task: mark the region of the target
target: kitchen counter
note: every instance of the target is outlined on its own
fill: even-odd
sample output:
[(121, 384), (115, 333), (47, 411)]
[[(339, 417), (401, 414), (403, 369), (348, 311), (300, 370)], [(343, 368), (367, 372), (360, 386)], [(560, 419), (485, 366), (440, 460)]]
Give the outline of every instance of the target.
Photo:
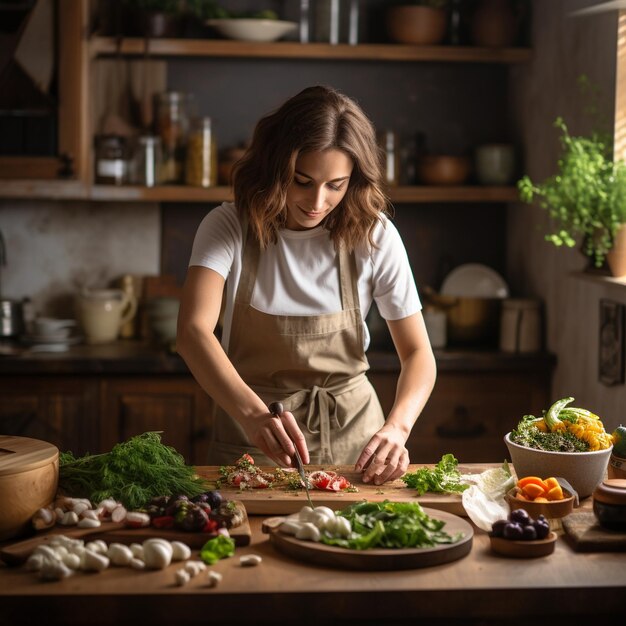
[[(186, 374), (190, 372), (179, 355), (161, 346), (138, 341), (119, 341), (111, 344), (90, 346), (82, 344), (70, 347), (66, 352), (38, 352), (4, 343), (0, 347), (0, 374), (15, 375), (68, 374)], [(542, 353), (523, 355), (509, 354), (493, 350), (446, 349), (434, 351), (439, 371), (482, 371), (489, 370), (550, 373), (556, 358), (550, 354)], [(395, 372), (399, 370), (399, 360), (394, 352), (367, 352), (372, 372)]]
[[(422, 569), (382, 572), (340, 570), (299, 562), (276, 551), (260, 528), (265, 516), (251, 516), (252, 544), (238, 549), (234, 558), (222, 560), (211, 568), (224, 576), (217, 588), (209, 589), (202, 574), (183, 587), (174, 586), (175, 564), (162, 571), (139, 572), (126, 568), (111, 568), (100, 574), (78, 574), (64, 582), (40, 583), (33, 573), (0, 565), (0, 624), (53, 623), (68, 626), (80, 624), (177, 624), (333, 624), (386, 625), (415, 623), (464, 625), (473, 624), (569, 624), (588, 618), (597, 623), (622, 614), (626, 587), (626, 570), (624, 553), (576, 553), (560, 534), (552, 556), (521, 560), (501, 557), (490, 552), (488, 534), (476, 529), (471, 552), (459, 561)], [(240, 568), (238, 556), (252, 553), (260, 555), (264, 561), (256, 568)]]

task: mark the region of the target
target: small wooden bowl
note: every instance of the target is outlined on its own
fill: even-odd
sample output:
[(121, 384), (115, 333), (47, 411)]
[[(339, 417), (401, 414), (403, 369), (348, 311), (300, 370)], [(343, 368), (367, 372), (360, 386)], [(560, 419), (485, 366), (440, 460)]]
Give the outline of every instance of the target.
[(535, 520), (539, 515), (543, 515), (548, 519), (555, 519), (564, 517), (570, 514), (573, 510), (575, 497), (567, 489), (563, 488), (564, 499), (546, 502), (537, 502), (522, 500), (515, 496), (520, 491), (518, 487), (514, 487), (505, 494), (505, 499), (512, 510), (519, 509), (524, 509)]
[(511, 540), (499, 537), (490, 537), (491, 549), (495, 552), (504, 556), (516, 558), (533, 558), (550, 555), (554, 552), (557, 536), (556, 532), (551, 532), (545, 539), (528, 541), (515, 540)]
[(443, 155), (427, 155), (418, 158), (417, 163), (417, 175), (420, 183), (428, 185), (459, 185), (463, 183), (468, 179), (471, 169), (471, 162), (469, 158), (463, 156)]

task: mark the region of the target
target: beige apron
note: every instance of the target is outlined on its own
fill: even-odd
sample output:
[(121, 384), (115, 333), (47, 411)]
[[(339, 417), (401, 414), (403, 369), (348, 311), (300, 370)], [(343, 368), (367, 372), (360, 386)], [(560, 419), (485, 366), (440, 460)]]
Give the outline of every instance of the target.
[[(384, 424), (383, 412), (376, 394), (365, 373), (369, 367), (363, 347), (363, 326), (359, 303), (355, 257), (342, 246), (338, 254), (342, 307), (340, 312), (311, 316), (271, 315), (258, 311), (250, 305), (258, 267), (260, 248), (255, 238), (249, 233), (244, 247), (242, 273), (235, 300), (229, 345), (229, 357), (242, 378), (267, 404), (280, 400), (286, 409), (293, 413), (306, 439), (311, 461), (316, 464), (354, 464), (367, 442)], [(215, 414), (213, 433), (208, 462), (212, 465), (233, 464), (244, 452), (249, 452), (259, 465), (276, 465), (257, 448), (249, 444), (243, 430), (236, 421), (218, 408)]]

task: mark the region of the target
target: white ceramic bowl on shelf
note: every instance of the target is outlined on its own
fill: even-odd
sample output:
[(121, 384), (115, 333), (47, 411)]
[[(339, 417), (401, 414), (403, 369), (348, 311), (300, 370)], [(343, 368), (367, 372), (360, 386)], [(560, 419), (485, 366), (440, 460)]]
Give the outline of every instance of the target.
[(540, 450), (523, 446), (513, 442), (509, 432), (504, 438), (518, 479), (527, 476), (537, 476), (543, 479), (550, 477), (561, 477), (568, 481), (577, 492), (580, 498), (589, 497), (605, 476), (609, 459), (612, 451), (612, 447), (604, 450), (584, 452), (556, 452)]
[(270, 42), (278, 40), (297, 29), (297, 23), (288, 21), (268, 19), (248, 18), (222, 18), (207, 20), (205, 23), (221, 35), (230, 39), (253, 42)]

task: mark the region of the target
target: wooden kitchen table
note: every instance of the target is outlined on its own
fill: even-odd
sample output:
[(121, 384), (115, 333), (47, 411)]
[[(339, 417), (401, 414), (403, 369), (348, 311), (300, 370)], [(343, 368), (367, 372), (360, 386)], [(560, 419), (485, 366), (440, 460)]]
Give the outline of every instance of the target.
[[(468, 624), (570, 625), (583, 619), (599, 621), (624, 615), (626, 592), (626, 553), (576, 553), (560, 534), (553, 555), (535, 559), (508, 559), (490, 552), (488, 535), (476, 528), (471, 553), (456, 562), (420, 569), (387, 572), (340, 570), (299, 562), (276, 551), (260, 528), (265, 515), (251, 515), (252, 543), (236, 550), (235, 557), (220, 561), (211, 568), (224, 576), (217, 588), (209, 588), (203, 573), (181, 588), (174, 585), (174, 573), (181, 564), (173, 564), (165, 570), (138, 572), (128, 568), (111, 568), (100, 574), (79, 573), (62, 582), (41, 583), (33, 572), (0, 565), (0, 625), (39, 624), (141, 624), (150, 626), (204, 624), (317, 624), (323, 625)], [(257, 567), (240, 567), (239, 555), (258, 554), (264, 561)]]

